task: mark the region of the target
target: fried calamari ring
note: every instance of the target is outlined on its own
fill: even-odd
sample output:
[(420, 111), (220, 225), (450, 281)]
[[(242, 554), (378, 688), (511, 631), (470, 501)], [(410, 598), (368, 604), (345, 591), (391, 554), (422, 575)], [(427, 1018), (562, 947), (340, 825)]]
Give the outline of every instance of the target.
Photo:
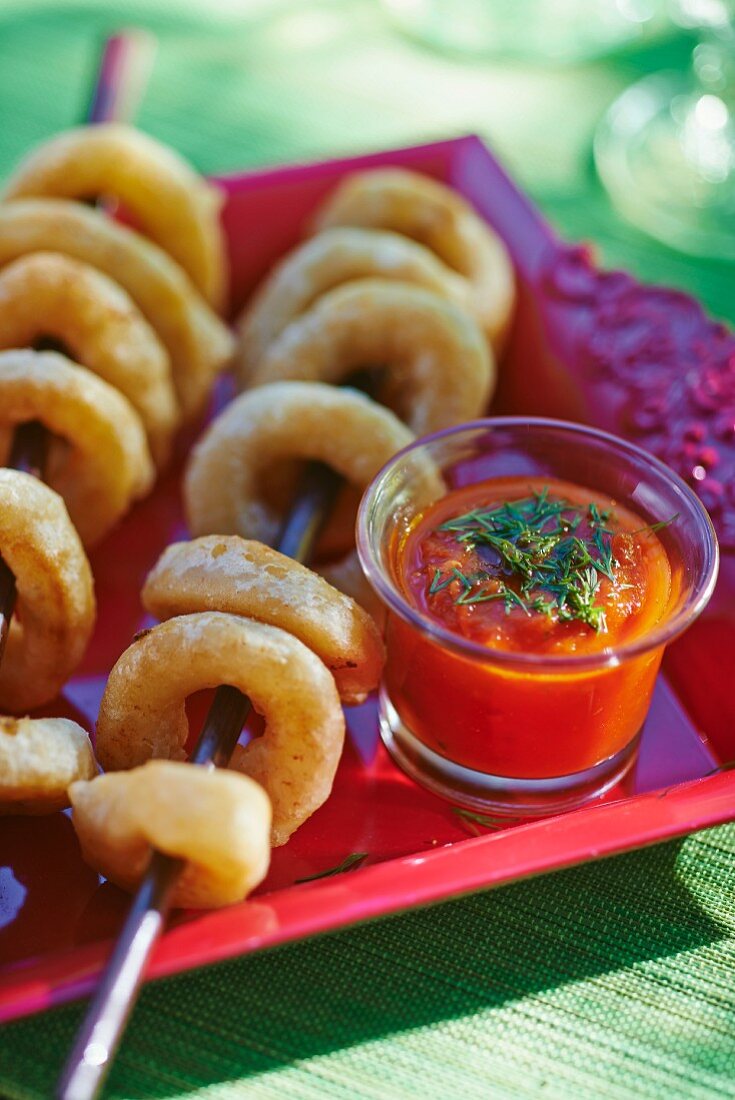
[(467, 303), (466, 283), (424, 247), (396, 233), (355, 228), (334, 228), (321, 233), (302, 244), (281, 261), (253, 296), (238, 323), (237, 371), (241, 387), (248, 383), (254, 369), (276, 337), (293, 321), (311, 307), (321, 295), (347, 282), (368, 277), (398, 280), (422, 286), (465, 307)]
[(168, 546), (146, 579), (141, 598), (146, 611), (160, 619), (212, 609), (243, 616), (287, 630), (316, 653), (333, 675), (342, 701), (350, 704), (362, 702), (370, 691), (377, 687), (384, 659), (384, 648), (377, 627), (366, 612), (308, 568), (261, 543), (218, 534)]
[(344, 285), (323, 295), (310, 310), (289, 325), (264, 353), (251, 378), (254, 386), (286, 379), (338, 383), (366, 364), (386, 368), (378, 398), (394, 410), (419, 436), (476, 418), (485, 410), (494, 386), (495, 370), (488, 348), (475, 322), (457, 306), (422, 288), (384, 280), (365, 279)]
[(217, 310), (223, 306), (225, 291), (225, 249), (219, 221), (222, 194), (198, 174), (173, 150), (134, 128), (118, 123), (100, 123), (63, 132), (45, 142), (24, 159), (9, 179), (2, 197), (6, 200), (39, 197), (89, 200), (101, 197), (119, 199), (145, 235), (154, 241), (180, 265), (203, 295)]
[(125, 292), (109, 278), (88, 265), (56, 253), (35, 253), (19, 259), (0, 271), (0, 349), (32, 346), (42, 337), (51, 337), (61, 342), (78, 363), (87, 367), (121, 392), (138, 412), (146, 430), (152, 455), (159, 467), (166, 461), (177, 420), (177, 403), (171, 380), (168, 354), (152, 329)]
[(244, 748), (237, 746), (230, 766), (250, 776), (263, 786), (273, 805), (272, 843), (279, 846), (326, 800), (331, 790), (344, 739), (344, 718), (334, 679), (320, 659), (298, 639), (279, 628), (217, 611), (172, 618), (144, 633), (122, 655), (110, 674), (99, 712), (96, 746), (99, 760), (109, 771), (133, 767), (151, 758), (183, 759), (188, 727), (184, 705), (187, 695), (228, 683), (246, 694), (265, 721), (265, 733)]
[(0, 671), (0, 707), (13, 712), (30, 710), (53, 699), (84, 653), (94, 625), (95, 604), (91, 571), (79, 538), (60, 496), (31, 475), (0, 468), (0, 555), (16, 578), (17, 594), (17, 613), (13, 617)]
[(165, 761), (151, 761), (138, 768), (97, 777), (90, 782), (74, 782), (68, 790), (73, 807), (72, 819), (86, 863), (126, 890), (134, 890), (147, 869), (153, 849), (188, 861), (174, 891), (173, 904), (178, 907), (213, 908), (240, 902), (266, 875), (270, 858), (270, 804), (264, 791), (248, 777), (223, 770), (211, 770)]
[(69, 806), (68, 787), (75, 780), (91, 780), (98, 772), (88, 734), (74, 722), (63, 718), (19, 719), (0, 717), (0, 815), (9, 814), (39, 815), (54, 812)]
[[(57, 353), (23, 349), (0, 352), (0, 428), (11, 429), (23, 422), (40, 421), (59, 439), (51, 442), (45, 481), (64, 498), (72, 520), (84, 544), (93, 544), (103, 537), (128, 509), (132, 502), (147, 493), (155, 476), (141, 421), (126, 398), (100, 378)], [(7, 430), (5, 444), (6, 457), (12, 432)]]
[(157, 333), (170, 355), (175, 389), (181, 410), (188, 419), (203, 407), (215, 376), (229, 363), (234, 347), (233, 336), (197, 292), (181, 269), (165, 252), (130, 229), (79, 203), (52, 199), (26, 199), (0, 205), (0, 266), (29, 253), (44, 251), (60, 252), (87, 263), (103, 272), (124, 288)]
[(412, 434), (391, 412), (360, 393), (319, 383), (282, 382), (260, 387), (240, 395), (214, 420), (194, 449), (184, 478), (184, 501), (191, 534), (237, 534), (269, 544), (275, 543), (298, 481), (299, 465), (308, 460), (323, 461), (362, 491), (386, 461), (414, 439)]
[(425, 246), (467, 281), (474, 314), (496, 353), (500, 351), (511, 320), (515, 301), (515, 283), (513, 267), (506, 247), (494, 231), (458, 193), (424, 175), (400, 168), (383, 168), (350, 175), (337, 188), (319, 211), (314, 228), (319, 231), (336, 226), (356, 226), (391, 230), (409, 237)]

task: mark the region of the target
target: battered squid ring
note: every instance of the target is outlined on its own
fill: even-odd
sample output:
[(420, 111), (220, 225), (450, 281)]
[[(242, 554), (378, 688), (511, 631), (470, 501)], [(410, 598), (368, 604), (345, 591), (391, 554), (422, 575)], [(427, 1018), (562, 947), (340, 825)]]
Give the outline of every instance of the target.
[[(141, 421), (126, 398), (106, 382), (57, 353), (23, 349), (0, 352), (0, 427), (10, 429), (23, 422), (40, 421), (59, 439), (51, 443), (45, 480), (64, 498), (72, 520), (84, 545), (90, 545), (100, 540), (129, 508), (130, 504), (148, 491), (154, 478), (154, 471)], [(0, 455), (5, 462), (9, 448), (11, 432), (7, 430), (4, 448), (0, 445)]]
[(193, 536), (209, 534), (237, 534), (269, 544), (275, 543), (298, 481), (298, 467), (303, 461), (316, 460), (326, 463), (359, 489), (364, 489), (387, 460), (415, 437), (391, 412), (360, 393), (319, 383), (282, 382), (270, 384), (240, 395), (214, 420), (194, 449), (185, 474), (183, 492), (189, 527)]
[(240, 902), (266, 875), (270, 858), (270, 806), (264, 790), (245, 776), (222, 770), (212, 771), (179, 763), (152, 760), (141, 767), (97, 777), (90, 782), (74, 782), (68, 790), (73, 807), (72, 819), (86, 863), (126, 890), (134, 890), (147, 869), (153, 849), (188, 861), (174, 890), (173, 903), (176, 907), (213, 908)]
[(94, 625), (95, 603), (91, 571), (79, 538), (60, 496), (31, 475), (7, 469), (0, 469), (0, 555), (16, 578), (18, 613), (13, 617), (0, 670), (0, 708), (16, 713), (30, 710), (53, 699), (84, 653)]
[(247, 384), (254, 369), (270, 345), (287, 326), (316, 302), (321, 295), (346, 282), (369, 277), (398, 280), (421, 286), (466, 307), (468, 302), (467, 283), (422, 246), (396, 233), (361, 228), (333, 228), (321, 233), (302, 244), (281, 261), (253, 296), (238, 323), (237, 371), (241, 387)]
[(315, 220), (316, 232), (339, 225), (392, 230), (411, 238), (427, 247), (451, 268), (467, 280), (473, 312), (496, 354), (502, 349), (515, 305), (515, 281), (513, 267), (505, 245), (493, 230), (458, 193), (424, 175), (400, 168), (382, 168), (350, 175), (338, 186), (319, 211)]
[(378, 397), (401, 417), (420, 436), (476, 418), (485, 410), (494, 386), (495, 368), (486, 343), (474, 321), (457, 306), (422, 288), (378, 279), (365, 279), (344, 285), (323, 295), (312, 309), (290, 324), (266, 351), (252, 375), (252, 386), (289, 379), (338, 383), (366, 364), (387, 368)]
[(122, 655), (111, 672), (100, 707), (96, 744), (98, 759), (107, 770), (128, 769), (153, 758), (183, 759), (188, 727), (184, 704), (187, 696), (200, 690), (228, 683), (248, 695), (257, 711), (265, 718), (265, 733), (245, 747), (236, 747), (230, 766), (257, 781), (266, 790), (273, 808), (272, 845), (281, 845), (326, 800), (331, 790), (344, 739), (344, 718), (334, 679), (320, 659), (299, 640), (281, 629), (217, 611), (175, 617), (142, 634)]
[(26, 199), (0, 205), (0, 266), (29, 253), (41, 251), (62, 253), (87, 263), (103, 272), (125, 289), (156, 332), (170, 355), (174, 385), (181, 411), (187, 420), (197, 414), (203, 406), (215, 377), (228, 363), (234, 350), (234, 339), (226, 327), (200, 296), (178, 265), (157, 246), (126, 227), (79, 203), (54, 199)]
[(117, 123), (103, 123), (69, 130), (46, 141), (24, 159), (9, 179), (2, 197), (6, 200), (34, 197), (81, 199), (108, 197), (119, 199), (145, 235), (154, 241), (180, 265), (206, 299), (217, 309), (223, 308), (225, 292), (225, 249), (219, 222), (221, 194), (173, 150), (134, 128)]
[(122, 393), (137, 411), (146, 430), (152, 456), (160, 468), (167, 458), (178, 416), (176, 399), (171, 380), (169, 358), (159, 339), (125, 292), (109, 278), (88, 265), (60, 254), (36, 253), (18, 259), (0, 272), (0, 349), (31, 346), (42, 337), (51, 337), (61, 342), (74, 358)]
[(144, 608), (159, 620), (200, 611), (217, 610), (254, 619), (288, 631), (316, 653), (333, 675), (342, 701), (348, 704), (360, 703), (377, 686), (385, 657), (381, 637), (369, 614), (311, 570), (261, 543), (218, 534), (168, 546), (147, 578), (141, 595)]
[(55, 812), (69, 806), (68, 787), (74, 781), (92, 779), (98, 772), (88, 734), (76, 723), (63, 718), (19, 719), (0, 717), (0, 815), (9, 814), (37, 815)]

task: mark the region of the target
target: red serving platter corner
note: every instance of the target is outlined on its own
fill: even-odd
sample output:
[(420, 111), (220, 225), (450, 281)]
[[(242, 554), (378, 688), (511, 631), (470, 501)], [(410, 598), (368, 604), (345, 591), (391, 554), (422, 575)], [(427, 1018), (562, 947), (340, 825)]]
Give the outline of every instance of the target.
[[(379, 740), (374, 702), (347, 711), (349, 736), (331, 799), (283, 848), (275, 850), (269, 878), (250, 900), (219, 912), (177, 914), (156, 949), (147, 977), (159, 977), (367, 919), (660, 841), (735, 817), (735, 772), (717, 770), (735, 756), (733, 704), (725, 693), (725, 662), (735, 677), (734, 573), (731, 558), (725, 556), (718, 590), (708, 615), (672, 648), (659, 681), (635, 772), (600, 802), (570, 813), (473, 837), (449, 804), (415, 786), (392, 764)], [(732, 393), (721, 394), (728, 363), (735, 363), (735, 340), (725, 329), (707, 320), (697, 303), (676, 292), (642, 286), (625, 274), (599, 272), (587, 251), (561, 243), (478, 138), (465, 138), (349, 159), (267, 170), (222, 179), (227, 198), (224, 215), (233, 271), (233, 302), (239, 306), (275, 260), (297, 241), (315, 205), (347, 171), (387, 164), (408, 166), (446, 181), (469, 198), (506, 240), (518, 272), (520, 305), (504, 363), (496, 411), (577, 418), (635, 437), (677, 467), (701, 467), (705, 444), (725, 473), (735, 465), (735, 419), (731, 437), (721, 426), (723, 410), (735, 405)], [(90, 992), (129, 902), (126, 896), (83, 865), (68, 814), (46, 818), (0, 818), (0, 1021), (27, 1015)], [(84, 663), (49, 713), (67, 713), (91, 730), (107, 672), (145, 620), (138, 598), (142, 580), (164, 546), (186, 535), (179, 498), (180, 462), (191, 439), (181, 441), (179, 461), (93, 558), (99, 605), (99, 624)], [(706, 474), (703, 495), (727, 547), (733, 525), (724, 474)], [(338, 864), (354, 851), (368, 853), (363, 866), (339, 875), (298, 883)], [(655, 406), (662, 364), (668, 380), (664, 426)], [(687, 384), (678, 391), (670, 382), (686, 373)]]

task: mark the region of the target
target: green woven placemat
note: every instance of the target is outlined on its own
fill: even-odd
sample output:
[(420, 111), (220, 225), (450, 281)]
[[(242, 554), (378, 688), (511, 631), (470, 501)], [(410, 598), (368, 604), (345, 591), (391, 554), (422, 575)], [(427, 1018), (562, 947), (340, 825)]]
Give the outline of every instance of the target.
[[(735, 926), (732, 902), (735, 828), (727, 826), (677, 842), (290, 946), (146, 987), (109, 1082), (110, 1097), (236, 1096), (301, 1099), (420, 1096), (425, 1100), (496, 1097), (714, 1098), (735, 1096)], [(82, 1011), (74, 1005), (0, 1031), (0, 1089), (13, 1098), (47, 1097)]]
[[(733, 915), (735, 827), (725, 827), (676, 842), (157, 983), (144, 992), (108, 1086), (110, 1097), (390, 1098), (507, 1097), (711, 1098), (735, 1096), (735, 919)], [(123, 23), (145, 23), (161, 35), (158, 63), (139, 121), (147, 130), (172, 143), (207, 172), (384, 146), (474, 130), (485, 135), (566, 236), (594, 238), (607, 261), (698, 294), (716, 314), (735, 320), (731, 268), (695, 262), (654, 244), (615, 218), (593, 175), (589, 150), (595, 123), (615, 93), (648, 68), (686, 64), (686, 42), (611, 62), (557, 72), (506, 65), (461, 64), (420, 49), (393, 34), (370, 0), (221, 2), (42, 4), (0, 4), (0, 174), (32, 143), (76, 120), (83, 109), (101, 35)], [(0, 1031), (0, 1094), (12, 1098), (48, 1097), (82, 1010), (73, 1005)]]

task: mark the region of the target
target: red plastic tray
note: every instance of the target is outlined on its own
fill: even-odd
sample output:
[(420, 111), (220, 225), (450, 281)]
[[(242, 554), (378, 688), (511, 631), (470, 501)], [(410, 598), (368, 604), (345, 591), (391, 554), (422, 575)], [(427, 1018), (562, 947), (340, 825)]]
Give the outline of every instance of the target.
[[(448, 804), (411, 784), (388, 759), (377, 734), (374, 703), (348, 711), (349, 736), (332, 797), (285, 848), (275, 850), (270, 876), (251, 901), (214, 914), (178, 914), (155, 952), (148, 976), (157, 977), (369, 918), (644, 845), (735, 817), (735, 774), (716, 770), (735, 755), (733, 705), (722, 686), (735, 678), (732, 559), (726, 556), (712, 612), (672, 649), (643, 738), (639, 764), (625, 787), (610, 793), (603, 803), (557, 817), (473, 837)], [(734, 394), (723, 391), (735, 361), (733, 337), (708, 321), (694, 301), (676, 293), (641, 286), (625, 275), (598, 273), (586, 252), (561, 244), (477, 138), (469, 138), (353, 159), (267, 171), (225, 179), (228, 200), (224, 215), (234, 273), (233, 300), (239, 305), (275, 259), (297, 241), (310, 210), (346, 171), (378, 164), (403, 164), (445, 180), (469, 197), (504, 236), (514, 257), (520, 281), (520, 301), (497, 407), (502, 411), (559, 414), (634, 433), (698, 481), (703, 463), (709, 471), (704, 489), (726, 546), (731, 512), (724, 474), (714, 479), (712, 467), (732, 473), (735, 447), (721, 420)], [(28, 1014), (85, 994), (94, 986), (126, 907), (127, 897), (83, 865), (68, 815), (0, 819), (0, 1020)], [(144, 620), (138, 597), (143, 578), (165, 544), (185, 535), (178, 493), (180, 463), (93, 557), (100, 611), (97, 630), (84, 665), (50, 713), (66, 713), (91, 728), (107, 672)], [(689, 378), (659, 434), (650, 382), (662, 364), (671, 379)], [(335, 866), (352, 852), (368, 852), (368, 860), (357, 870), (299, 885), (296, 881)], [(699, 383), (718, 399), (703, 411), (696, 403)]]

